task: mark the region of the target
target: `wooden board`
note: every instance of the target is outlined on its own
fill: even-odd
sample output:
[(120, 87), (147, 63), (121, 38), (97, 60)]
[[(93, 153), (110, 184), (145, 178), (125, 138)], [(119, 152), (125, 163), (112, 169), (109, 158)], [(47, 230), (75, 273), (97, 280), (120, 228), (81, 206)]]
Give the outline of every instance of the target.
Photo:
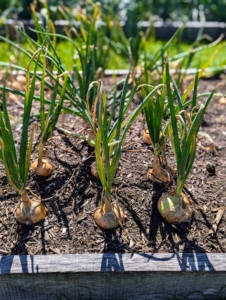
[(85, 299), (112, 300), (117, 299), (121, 300), (126, 299), (171, 299), (175, 295), (181, 295), (186, 296), (190, 293), (196, 291), (200, 292), (191, 294), (189, 299), (204, 299), (202, 292), (209, 299), (213, 299), (213, 296), (222, 288), (221, 295), (226, 297), (226, 288), (222, 289), (226, 284), (226, 254), (141, 254), (106, 253), (104, 254), (46, 255), (26, 256), (0, 256), (0, 300), (14, 300), (71, 299)]
[[(182, 34), (181, 39), (191, 42), (196, 40), (198, 36), (200, 28), (204, 29), (202, 35), (207, 35), (215, 40), (222, 34), (224, 35), (224, 39), (226, 39), (226, 23), (220, 22), (214, 22), (210, 21), (206, 22), (192, 21), (188, 21)], [(177, 30), (183, 26), (183, 22), (169, 21), (170, 22), (156, 21), (151, 23), (148, 21), (140, 21), (140, 26), (145, 30), (152, 25), (155, 30), (155, 38), (158, 39), (166, 40), (170, 39)], [(11, 39), (15, 39), (18, 35), (16, 32), (16, 28), (18, 25), (20, 28), (23, 23), (23, 27), (28, 35), (34, 39), (37, 35), (30, 29), (34, 29), (34, 20), (18, 20), (20, 21), (9, 19), (4, 21), (1, 27), (1, 35), (6, 36)], [(71, 23), (66, 20), (58, 20), (54, 21), (56, 32), (60, 34), (65, 34), (65, 28), (69, 29), (71, 27)], [(125, 22), (121, 21), (120, 24), (123, 28), (125, 26)], [(76, 26), (76, 21), (73, 25), (78, 28), (78, 25)], [(73, 31), (70, 33), (73, 34)]]

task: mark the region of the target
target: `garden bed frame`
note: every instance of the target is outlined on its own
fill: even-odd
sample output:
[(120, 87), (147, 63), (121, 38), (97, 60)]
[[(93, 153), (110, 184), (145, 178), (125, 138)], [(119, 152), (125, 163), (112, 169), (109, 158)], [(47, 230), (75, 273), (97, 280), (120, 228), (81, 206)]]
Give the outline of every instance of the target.
[(72, 299), (113, 300), (134, 299), (173, 299), (174, 296), (188, 296), (190, 293), (189, 299), (204, 299), (204, 294), (207, 299), (214, 299), (214, 297), (220, 290), (221, 296), (226, 296), (226, 289), (223, 288), (226, 283), (226, 254), (213, 254), (179, 253), (176, 249), (174, 253), (161, 254), (157, 253), (146, 254), (140, 253), (135, 254), (129, 253), (79, 254), (47, 255), (20, 255), (0, 256), (0, 282), (1, 300), (13, 300)]
[[(226, 39), (226, 23), (220, 22), (210, 22), (188, 21), (182, 34), (182, 40), (186, 40), (192, 42), (196, 40), (199, 34), (200, 28), (204, 28), (202, 34), (204, 34), (215, 40), (221, 35), (224, 35), (224, 39)], [(16, 30), (16, 26), (23, 26), (28, 34), (34, 39), (36, 35), (30, 28), (34, 28), (34, 20), (22, 20), (18, 21), (11, 19), (7, 19), (3, 24), (3, 25), (0, 29), (0, 35), (4, 35), (11, 39), (17, 37), (21, 38), (20, 34)], [(169, 40), (177, 30), (183, 26), (183, 22), (177, 22), (171, 21), (167, 22), (157, 21), (152, 24), (154, 30), (156, 39)], [(71, 25), (68, 21), (64, 20), (59, 20), (54, 22), (55, 24), (57, 34), (58, 33), (64, 34), (64, 28), (70, 27)], [(144, 30), (148, 28), (151, 24), (149, 21), (142, 21), (141, 26)], [(122, 21), (120, 26), (124, 27), (126, 23)], [(73, 23), (74, 27), (79, 25), (75, 22)]]

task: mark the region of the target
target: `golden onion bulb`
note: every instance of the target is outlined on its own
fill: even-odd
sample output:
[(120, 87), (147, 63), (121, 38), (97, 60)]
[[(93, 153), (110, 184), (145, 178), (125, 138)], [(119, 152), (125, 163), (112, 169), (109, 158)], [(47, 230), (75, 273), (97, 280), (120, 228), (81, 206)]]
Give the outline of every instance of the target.
[(91, 165), (91, 174), (95, 177), (99, 179), (99, 175), (97, 169), (96, 161), (94, 161)]
[(31, 168), (37, 175), (45, 177), (49, 176), (52, 172), (53, 168), (51, 164), (49, 163), (47, 159), (40, 159), (42, 160), (38, 160), (34, 161), (31, 165)]
[(26, 192), (23, 193), (25, 194), (21, 195), (22, 200), (17, 204), (14, 214), (14, 215), (16, 219), (19, 223), (24, 224), (30, 225), (38, 223), (44, 219), (45, 219), (47, 211), (45, 207), (39, 198), (37, 198), (30, 200)]
[(179, 197), (175, 195), (171, 195), (168, 194), (161, 196), (158, 201), (157, 207), (159, 212), (166, 221), (170, 223), (180, 223), (184, 222), (189, 221), (192, 216), (192, 210), (189, 198), (184, 194), (183, 194)]
[(224, 105), (226, 105), (226, 98), (224, 97), (223, 97), (219, 99), (218, 103)]
[(148, 144), (146, 145), (151, 145), (152, 143), (149, 133), (148, 129), (147, 131), (146, 129), (143, 134), (143, 139), (144, 143)]
[(153, 181), (153, 182), (164, 183), (170, 182), (171, 179), (169, 174), (168, 171), (167, 171), (160, 166), (159, 170), (154, 168), (150, 170), (149, 171), (147, 174), (147, 178)]
[(123, 222), (124, 218), (124, 214), (123, 210), (115, 203), (113, 201), (109, 207), (109, 205), (105, 203), (96, 208), (94, 215), (94, 219), (98, 226), (99, 226), (103, 229), (113, 229), (117, 227)]
[(154, 160), (153, 167), (147, 174), (147, 178), (153, 181), (154, 182), (162, 183), (166, 183), (171, 181), (171, 178), (169, 172), (161, 166), (160, 162), (158, 157), (155, 157)]

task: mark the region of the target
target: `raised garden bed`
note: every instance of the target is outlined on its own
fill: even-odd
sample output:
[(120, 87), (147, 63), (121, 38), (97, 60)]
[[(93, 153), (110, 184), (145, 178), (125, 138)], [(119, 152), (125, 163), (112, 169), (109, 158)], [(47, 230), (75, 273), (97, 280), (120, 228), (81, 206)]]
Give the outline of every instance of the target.
[[(6, 255), (1, 257), (1, 283), (2, 299), (31, 299), (54, 299), (65, 295), (71, 299), (78, 297), (97, 299), (170, 299), (176, 294), (185, 296), (194, 291), (199, 291), (211, 299), (225, 284), (225, 249), (226, 217), (224, 213), (226, 196), (226, 185), (224, 179), (226, 175), (226, 126), (225, 122), (226, 106), (218, 103), (219, 98), (215, 98), (211, 103), (205, 115), (201, 130), (213, 140), (215, 148), (210, 146), (209, 138), (200, 136), (195, 163), (185, 186), (185, 191), (193, 201), (194, 214), (190, 224), (172, 225), (164, 221), (157, 210), (157, 200), (168, 187), (149, 181), (146, 175), (152, 164), (153, 157), (151, 147), (144, 144), (141, 137), (142, 129), (141, 117), (133, 124), (124, 147), (122, 158), (113, 185), (113, 195), (119, 202), (126, 213), (126, 219), (122, 228), (105, 232), (96, 225), (93, 219), (93, 212), (99, 201), (101, 192), (101, 183), (90, 174), (90, 166), (94, 158), (93, 149), (77, 139), (63, 135), (55, 130), (52, 141), (48, 143), (47, 154), (54, 166), (54, 173), (44, 180), (31, 172), (28, 183), (33, 192), (42, 197), (48, 210), (47, 218), (41, 224), (33, 226), (20, 225), (16, 223), (13, 213), (19, 198), (7, 183), (2, 164), (0, 176), (1, 202), (0, 253)], [(23, 103), (20, 98), (8, 97), (9, 111), (14, 123), (15, 138), (20, 134), (21, 126), (18, 121), (21, 115)], [(226, 84), (224, 74), (218, 78), (199, 81), (199, 92), (210, 91), (218, 85), (218, 91), (225, 94)], [(66, 116), (59, 122), (68, 130), (78, 132), (81, 125), (76, 117)], [(167, 154), (169, 166), (174, 170), (174, 160), (169, 148)], [(104, 86), (107, 90), (112, 82), (110, 76), (104, 80)], [(221, 214), (220, 223), (215, 228), (216, 217)], [(193, 299), (202, 299), (202, 294), (194, 294)], [(135, 108), (140, 99), (136, 97), (133, 104)], [(38, 104), (34, 108), (34, 114), (38, 108)], [(29, 275), (21, 277), (21, 272)], [(10, 81), (16, 82), (17, 76)], [(222, 289), (222, 295), (226, 295)]]
[(24, 256), (7, 256), (1, 257), (0, 265), (1, 275), (0, 287), (2, 300), (15, 299), (20, 300), (69, 299), (96, 299), (100, 300), (127, 299), (184, 299), (184, 296), (190, 295), (187, 299), (213, 299), (217, 294), (222, 297), (226, 295), (224, 287), (226, 279), (226, 254), (184, 254), (180, 256), (175, 254), (161, 254), (157, 253), (147, 254), (103, 253), (105, 254), (78, 254)]

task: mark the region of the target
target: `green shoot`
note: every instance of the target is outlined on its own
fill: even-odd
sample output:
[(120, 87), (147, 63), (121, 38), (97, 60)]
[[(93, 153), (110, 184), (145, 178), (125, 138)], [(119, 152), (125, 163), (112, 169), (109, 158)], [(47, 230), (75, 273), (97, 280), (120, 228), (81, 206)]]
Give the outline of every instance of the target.
[[(205, 112), (213, 95), (213, 91), (209, 96), (204, 104), (197, 105), (196, 99), (196, 94), (197, 88), (196, 88), (193, 97), (190, 114), (183, 109), (183, 98), (186, 96), (180, 96), (177, 89), (176, 93), (180, 109), (179, 113), (174, 105), (173, 93), (171, 90), (171, 77), (169, 71), (169, 65), (167, 61), (166, 66), (166, 79), (167, 91), (170, 113), (170, 120), (167, 129), (176, 160), (177, 171), (176, 184), (176, 189), (175, 194), (171, 195), (167, 194), (161, 197), (158, 202), (158, 208), (163, 217), (169, 222), (182, 222), (187, 221), (191, 218), (192, 212), (189, 199), (182, 191), (185, 183), (189, 175), (195, 158), (196, 150), (196, 137)], [(197, 87), (198, 75), (196, 76), (195, 85)], [(176, 87), (174, 81), (174, 87)]]
[[(154, 153), (154, 159), (153, 168), (148, 172), (147, 177), (153, 181), (158, 182), (170, 182), (170, 176), (166, 169), (163, 168), (164, 163), (166, 165), (165, 151), (166, 141), (165, 137), (162, 132), (163, 120), (165, 105), (166, 88), (163, 88), (161, 92), (157, 93), (152, 97), (150, 99), (144, 109), (145, 113), (145, 117), (148, 129), (144, 131), (143, 138), (146, 143), (152, 144)], [(142, 84), (143, 96), (147, 95), (148, 89), (153, 86), (146, 84)], [(149, 73), (145, 72), (145, 82), (148, 82), (148, 74)], [(164, 74), (163, 83), (165, 83), (165, 72)]]
[[(71, 33), (67, 30), (67, 39), (72, 42), (75, 48), (73, 70), (76, 75), (76, 79), (79, 84), (79, 95), (81, 99), (85, 100), (91, 82), (102, 78), (106, 68), (109, 49), (109, 39), (106, 38), (111, 29), (110, 18), (105, 16), (105, 25), (100, 24), (102, 17), (102, 11), (99, 3), (92, 3), (92, 14), (78, 10), (75, 17), (67, 7), (61, 10), (65, 17), (72, 25), (76, 21), (79, 27), (80, 28), (72, 28)], [(91, 111), (95, 97), (93, 89), (89, 97), (88, 103), (86, 103), (88, 109)], [(76, 42), (71, 38), (72, 34), (74, 34), (76, 38)], [(62, 35), (61, 38), (65, 38)]]
[(131, 93), (130, 98), (127, 104), (125, 104), (127, 92), (129, 76), (128, 74), (121, 95), (118, 117), (112, 126), (112, 121), (107, 109), (107, 101), (106, 96), (103, 90), (101, 81), (98, 83), (97, 104), (98, 102), (97, 123), (97, 129), (95, 145), (95, 153), (97, 170), (103, 189), (103, 195), (101, 201), (101, 205), (95, 210), (94, 218), (99, 226), (106, 229), (114, 228), (120, 225), (123, 219), (123, 213), (120, 207), (115, 202), (111, 202), (111, 191), (112, 185), (118, 166), (122, 152), (122, 148), (128, 131), (131, 125), (151, 98), (160, 90), (161, 91), (164, 85), (160, 85), (152, 89), (142, 102), (129, 116), (125, 117), (125, 115), (130, 104), (138, 87), (134, 87)]
[[(35, 29), (38, 39), (37, 41), (32, 40), (24, 31), (18, 28), (20, 32), (30, 44), (31, 49), (37, 49), (42, 48), (45, 55), (44, 59), (38, 62), (38, 66), (43, 70), (45, 70), (47, 76), (50, 77), (51, 82), (36, 74), (36, 79), (41, 82), (41, 85), (50, 90), (56, 97), (61, 97), (60, 90), (63, 88), (58, 77), (54, 76), (55, 71), (59, 74), (65, 74), (66, 71), (57, 52), (54, 42), (56, 38), (62, 38), (71, 42), (74, 47), (78, 59), (76, 61), (77, 65), (74, 65), (73, 70), (75, 72), (67, 77), (65, 91), (65, 98), (70, 107), (61, 106), (65, 112), (73, 113), (82, 118), (94, 134), (94, 137), (91, 138), (91, 144), (95, 144), (95, 125), (93, 122), (96, 109), (94, 101), (96, 94), (96, 89), (88, 90), (90, 83), (98, 79), (105, 69), (108, 50), (108, 43), (105, 38), (107, 27), (102, 26), (97, 29), (97, 21), (101, 14), (100, 8), (97, 4), (93, 4), (93, 15), (88, 17), (80, 13), (78, 16), (78, 21), (81, 21), (80, 24), (79, 32), (76, 31), (77, 41), (79, 38), (79, 43), (68, 36), (47, 32), (45, 30), (39, 23), (35, 11), (33, 10)], [(5, 39), (8, 43), (30, 58), (31, 56), (30, 52), (20, 48), (14, 43)], [(41, 93), (40, 97), (35, 97), (43, 106), (43, 102), (50, 104), (54, 102), (48, 102)], [(85, 140), (90, 140), (89, 136), (76, 135)], [(66, 9), (67, 16), (71, 18), (72, 17)], [(20, 67), (14, 65), (13, 68), (20, 69)], [(41, 110), (42, 118), (43, 120), (43, 110)], [(76, 84), (75, 78), (78, 83), (78, 87)], [(76, 78), (72, 75), (76, 73)], [(50, 40), (52, 36), (54, 41)], [(57, 85), (59, 88), (55, 89)]]
[[(37, 223), (45, 218), (46, 210), (39, 198), (30, 199), (26, 191), (26, 185), (30, 166), (30, 162), (34, 132), (34, 125), (33, 125), (30, 139), (28, 135), (29, 122), (35, 86), (36, 73), (41, 50), (39, 48), (34, 54), (29, 63), (26, 79), (26, 89), (24, 103), (24, 109), (22, 133), (20, 144), (19, 154), (18, 156), (14, 141), (13, 134), (9, 118), (6, 102), (6, 95), (3, 89), (3, 111), (0, 111), (0, 158), (3, 162), (7, 178), (9, 183), (17, 193), (21, 196), (21, 200), (17, 206), (14, 214), (19, 223), (32, 224)], [(30, 81), (29, 71), (31, 63), (35, 60), (37, 55), (37, 59), (35, 64), (34, 73)]]
[(38, 147), (38, 159), (31, 164), (31, 167), (35, 173), (41, 176), (49, 176), (52, 172), (52, 165), (48, 161), (48, 160), (43, 158), (43, 154), (45, 146), (48, 140), (52, 135), (52, 133), (55, 128), (57, 122), (62, 110), (65, 94), (68, 75), (68, 72), (65, 72), (57, 76), (58, 78), (65, 77), (59, 98), (58, 103), (56, 100), (59, 86), (57, 81), (54, 89), (54, 93), (52, 95), (51, 103), (49, 106), (48, 111), (45, 112), (44, 103), (45, 105), (44, 96), (45, 81), (46, 71), (46, 56), (43, 64), (42, 75), (40, 95), (40, 117), (41, 131), (41, 135)]

